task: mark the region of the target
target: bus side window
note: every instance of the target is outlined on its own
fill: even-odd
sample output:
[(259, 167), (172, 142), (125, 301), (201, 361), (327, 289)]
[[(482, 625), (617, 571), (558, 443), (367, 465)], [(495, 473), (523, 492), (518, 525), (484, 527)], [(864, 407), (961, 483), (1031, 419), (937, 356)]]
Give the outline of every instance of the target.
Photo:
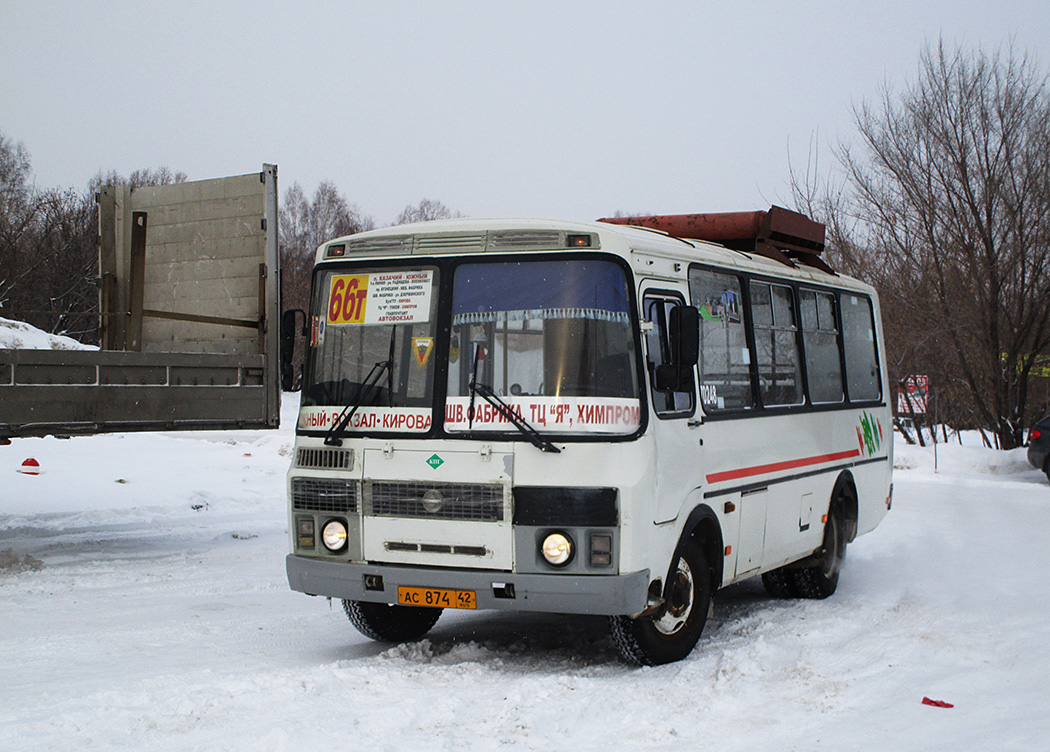
[(803, 402), (801, 371), (796, 335), (796, 322), (791, 287), (755, 281), (750, 282), (751, 305), (759, 379), (759, 388), (763, 405), (768, 406), (798, 405)]
[(699, 364), (701, 405), (706, 413), (753, 408), (754, 404), (751, 376), (751, 360), (741, 299), (741, 284), (738, 277), (697, 268), (692, 268), (689, 277), (691, 302), (700, 312), (700, 353)]
[(687, 391), (664, 392), (656, 389), (656, 367), (670, 363), (672, 359), (669, 332), (670, 309), (683, 303), (680, 299), (669, 297), (646, 296), (643, 301), (643, 317), (654, 325), (646, 333), (647, 367), (650, 377), (651, 393), (654, 410), (659, 417), (684, 417), (694, 414), (694, 386), (691, 378)]
[(841, 359), (839, 351), (839, 330), (835, 313), (834, 294), (806, 289), (801, 289), (799, 293), (808, 386), (811, 401), (815, 404), (841, 403), (844, 398)]
[(872, 308), (870, 300), (862, 296), (842, 293), (841, 302), (848, 395), (851, 402), (879, 400), (881, 392)]

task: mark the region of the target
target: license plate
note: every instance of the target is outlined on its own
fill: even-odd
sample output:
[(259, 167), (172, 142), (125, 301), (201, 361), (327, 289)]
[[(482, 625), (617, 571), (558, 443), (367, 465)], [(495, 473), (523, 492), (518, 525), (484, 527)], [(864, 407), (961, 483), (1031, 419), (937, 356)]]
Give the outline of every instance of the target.
[(398, 603), (404, 605), (444, 608), (471, 609), (477, 609), (475, 591), (398, 586)]

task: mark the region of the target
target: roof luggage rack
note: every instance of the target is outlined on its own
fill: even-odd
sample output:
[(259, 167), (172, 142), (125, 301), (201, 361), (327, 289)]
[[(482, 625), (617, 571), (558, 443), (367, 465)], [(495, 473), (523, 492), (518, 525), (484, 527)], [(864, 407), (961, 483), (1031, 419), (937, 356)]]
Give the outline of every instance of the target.
[(759, 254), (791, 266), (797, 261), (831, 274), (836, 274), (820, 257), (825, 245), (825, 226), (799, 213), (777, 206), (772, 206), (768, 211), (644, 216), (602, 218), (597, 221), (614, 224), (631, 225), (662, 231), (679, 238), (703, 240), (720, 244), (731, 249)]

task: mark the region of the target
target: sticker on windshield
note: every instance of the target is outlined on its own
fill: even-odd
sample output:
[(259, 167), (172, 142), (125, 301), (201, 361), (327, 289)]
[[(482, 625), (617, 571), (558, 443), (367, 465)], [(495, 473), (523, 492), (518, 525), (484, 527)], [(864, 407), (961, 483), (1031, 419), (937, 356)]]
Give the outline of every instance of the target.
[[(638, 399), (590, 397), (508, 397), (502, 398), (513, 412), (539, 432), (590, 434), (622, 434), (636, 431), (640, 424), (640, 407)], [(474, 418), (470, 419), (470, 397), (451, 397), (447, 398), (444, 425), (447, 431), (517, 431), (501, 409), (479, 396), (474, 399)]]
[(412, 343), (413, 349), (418, 367), (421, 369), (425, 368), (434, 346), (434, 337), (412, 337)]
[[(431, 408), (375, 407), (369, 406), (360, 408), (354, 412), (347, 426), (348, 431), (391, 432), (426, 432), (432, 427)], [(304, 430), (329, 430), (338, 419), (344, 408), (317, 406), (305, 406), (300, 409), (298, 428)]]
[(327, 323), (333, 325), (367, 325), (427, 323), (430, 316), (433, 270), (415, 270), (417, 271), (385, 272), (351, 275), (334, 275), (331, 279)]

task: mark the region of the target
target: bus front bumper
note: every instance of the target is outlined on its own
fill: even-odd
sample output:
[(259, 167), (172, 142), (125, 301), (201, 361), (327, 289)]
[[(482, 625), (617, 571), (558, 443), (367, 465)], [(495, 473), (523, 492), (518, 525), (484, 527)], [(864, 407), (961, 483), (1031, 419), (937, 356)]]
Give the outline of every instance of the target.
[(612, 615), (636, 614), (646, 609), (649, 570), (619, 575), (523, 574), (473, 570), (457, 570), (318, 560), (289, 554), (285, 560), (290, 589), (308, 594), (362, 601), (397, 603), (398, 586), (475, 591), (477, 608), (576, 614)]

